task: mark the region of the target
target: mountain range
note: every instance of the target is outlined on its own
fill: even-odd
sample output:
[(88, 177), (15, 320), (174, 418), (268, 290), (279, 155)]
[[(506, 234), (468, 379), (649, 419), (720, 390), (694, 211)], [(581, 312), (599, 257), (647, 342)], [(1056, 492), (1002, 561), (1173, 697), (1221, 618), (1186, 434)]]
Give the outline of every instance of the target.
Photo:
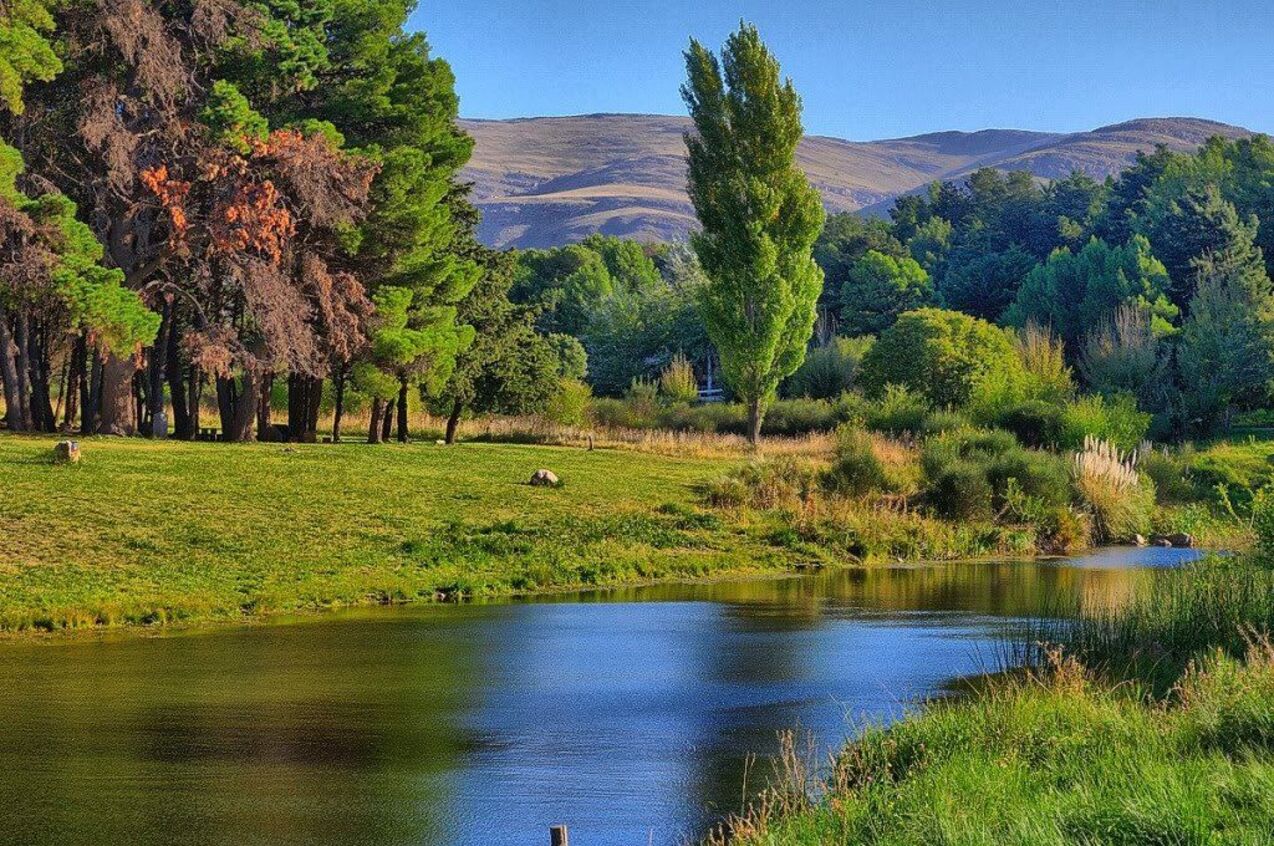
[[(461, 177), (473, 183), (472, 199), (484, 214), (479, 237), (492, 247), (547, 247), (578, 241), (595, 231), (644, 241), (684, 239), (696, 222), (685, 189), (685, 151), (683, 135), (690, 127), (689, 118), (657, 115), (602, 114), (582, 116), (460, 121), (475, 140), (474, 155)], [(1077, 169), (1099, 179), (1118, 172), (1132, 162), (1138, 150), (1149, 151), (1161, 144), (1175, 150), (1192, 150), (1214, 134), (1234, 138), (1253, 134), (1248, 129), (1198, 118), (1141, 118), (1084, 132), (1054, 133), (1005, 129), (939, 132), (904, 138), (862, 142), (808, 135), (798, 149), (797, 160), (821, 194), (828, 212), (886, 213), (895, 198), (938, 180), (958, 179), (981, 167), (1028, 171), (1042, 179), (1062, 178)]]

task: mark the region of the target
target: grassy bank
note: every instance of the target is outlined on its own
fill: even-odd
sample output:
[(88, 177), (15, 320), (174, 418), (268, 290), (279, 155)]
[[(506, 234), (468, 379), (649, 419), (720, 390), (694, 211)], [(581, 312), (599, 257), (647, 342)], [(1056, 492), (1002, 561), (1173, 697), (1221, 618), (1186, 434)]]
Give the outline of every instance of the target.
[[(635, 452), (485, 444), (442, 448), (432, 444), (311, 446), (239, 445), (88, 439), (79, 466), (53, 465), (51, 439), (0, 437), (0, 468), (5, 500), (0, 512), (0, 628), (14, 630), (223, 619), (344, 604), (428, 599), (459, 594), (477, 597), (541, 590), (780, 569), (794, 563), (794, 554), (697, 507), (696, 484), (740, 459), (676, 459)], [(525, 483), (540, 466), (552, 469), (565, 482), (559, 489), (533, 488)]]
[[(1058, 529), (1043, 530), (1048, 516), (1004, 507), (984, 491), (983, 511), (945, 513), (923, 489), (922, 444), (906, 439), (817, 436), (768, 442), (760, 460), (732, 435), (597, 436), (609, 448), (587, 449), (587, 432), (497, 430), (492, 422), (476, 437), (519, 436), (579, 446), (472, 442), (445, 448), (428, 441), (406, 445), (237, 445), (88, 438), (80, 465), (54, 465), (51, 438), (0, 436), (0, 472), (5, 500), (0, 512), (0, 632), (226, 620), (351, 604), (485, 597), (641, 582), (781, 571), (794, 566), (1024, 556), (1050, 550)], [(986, 472), (1066, 486), (1061, 459), (1015, 449), (997, 456)], [(1216, 508), (1184, 496), (1176, 507), (1200, 525), (1234, 526)], [(558, 489), (532, 488), (525, 481), (540, 466), (556, 471), (566, 483)], [(951, 502), (966, 503), (960, 476)]]
[[(965, 698), (935, 703), (891, 728), (870, 728), (835, 760), (828, 773), (815, 779), (796, 756), (788, 756), (782, 780), (749, 815), (729, 825), (731, 841), (745, 846), (815, 844), (1269, 844), (1274, 827), (1274, 648), (1263, 633), (1274, 627), (1274, 573), (1248, 563), (1206, 564), (1158, 582), (1154, 590), (1121, 611), (1051, 632), (1068, 643), (1026, 677), (1003, 678)], [(808, 786), (821, 781), (822, 795), (812, 798)]]

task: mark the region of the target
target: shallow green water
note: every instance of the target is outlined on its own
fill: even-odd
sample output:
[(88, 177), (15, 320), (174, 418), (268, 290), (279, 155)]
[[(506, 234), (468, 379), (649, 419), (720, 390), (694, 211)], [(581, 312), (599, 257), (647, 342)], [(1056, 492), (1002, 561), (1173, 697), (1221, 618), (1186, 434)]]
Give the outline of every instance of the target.
[(863, 719), (891, 719), (953, 678), (996, 666), (997, 638), (1068, 595), (1090, 604), (1122, 601), (1179, 554), (1144, 549), (1061, 563), (980, 564), (838, 572), (782, 580), (651, 587), (500, 605), (416, 607), (339, 614), (300, 623), (160, 637), (0, 646), (0, 842), (20, 844), (486, 844), (547, 844), (550, 823), (569, 823), (575, 845), (677, 843), (741, 803), (744, 756), (773, 751), (776, 731), (800, 725), (823, 750), (834, 747)]

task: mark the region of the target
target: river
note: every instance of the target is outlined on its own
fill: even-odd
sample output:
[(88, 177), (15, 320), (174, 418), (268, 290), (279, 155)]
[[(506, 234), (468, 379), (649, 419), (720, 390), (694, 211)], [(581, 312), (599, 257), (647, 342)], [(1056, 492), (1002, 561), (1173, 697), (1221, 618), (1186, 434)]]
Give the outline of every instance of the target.
[[(956, 678), (999, 666), (1000, 639), (1069, 596), (1086, 605), (1122, 602), (1162, 568), (1181, 562), (1184, 550), (1110, 550), (1070, 561), (939, 565), (826, 572), (814, 576), (603, 591), (504, 604), (441, 605), (352, 611), (245, 628), (0, 645), (0, 842), (18, 844), (421, 844), (445, 846), (536, 846), (548, 843), (549, 824), (568, 823), (574, 846), (673, 844), (694, 838), (763, 781), (779, 730), (800, 727), (822, 755), (866, 722), (894, 719)], [(742, 783), (749, 752), (761, 759)]]

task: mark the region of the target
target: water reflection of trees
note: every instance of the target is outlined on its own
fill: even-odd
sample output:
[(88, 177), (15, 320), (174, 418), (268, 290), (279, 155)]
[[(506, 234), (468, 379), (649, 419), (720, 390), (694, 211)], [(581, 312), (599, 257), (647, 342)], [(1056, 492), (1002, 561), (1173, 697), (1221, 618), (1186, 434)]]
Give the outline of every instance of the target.
[(461, 709), (472, 692), (472, 669), (484, 645), (461, 626), (427, 640), (412, 625), (305, 625), (295, 627), (108, 644), (79, 644), (26, 654), (15, 648), (0, 667), (0, 718), (7, 736), (0, 755), (0, 827), (7, 842), (116, 843), (430, 843), (447, 841), (447, 778), (468, 750), (469, 740), (446, 715)]

